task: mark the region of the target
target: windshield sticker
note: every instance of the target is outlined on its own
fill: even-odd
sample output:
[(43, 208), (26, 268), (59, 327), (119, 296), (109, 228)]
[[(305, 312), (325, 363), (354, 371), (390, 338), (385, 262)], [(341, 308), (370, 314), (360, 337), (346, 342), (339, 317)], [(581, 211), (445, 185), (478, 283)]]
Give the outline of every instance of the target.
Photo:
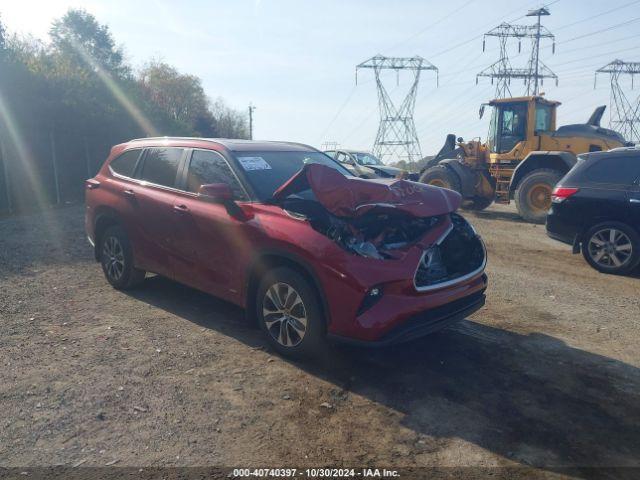
[(238, 157), (239, 162), (245, 171), (268, 170), (272, 168), (262, 157)]

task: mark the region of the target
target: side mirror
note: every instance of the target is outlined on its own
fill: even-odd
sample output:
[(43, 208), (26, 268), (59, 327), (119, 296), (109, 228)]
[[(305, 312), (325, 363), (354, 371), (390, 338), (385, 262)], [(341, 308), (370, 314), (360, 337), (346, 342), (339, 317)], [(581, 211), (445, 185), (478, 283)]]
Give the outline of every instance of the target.
[(231, 189), (227, 184), (221, 183), (216, 183), (212, 184), (207, 184), (201, 185), (198, 191), (198, 196), (208, 201), (212, 202), (221, 203), (225, 203), (233, 200), (233, 193)]
[(253, 215), (245, 213), (243, 209), (235, 202), (233, 193), (229, 185), (222, 183), (202, 184), (198, 190), (198, 197), (210, 202), (222, 204), (226, 209), (227, 213), (234, 218), (241, 221), (246, 221), (252, 219)]

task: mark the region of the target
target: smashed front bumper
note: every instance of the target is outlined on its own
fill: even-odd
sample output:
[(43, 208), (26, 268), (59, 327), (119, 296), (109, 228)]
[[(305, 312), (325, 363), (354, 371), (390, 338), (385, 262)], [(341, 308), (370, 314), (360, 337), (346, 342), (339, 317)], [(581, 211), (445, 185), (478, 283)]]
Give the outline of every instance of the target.
[[(486, 264), (486, 250), (483, 242), (473, 228), (461, 216), (453, 214), (451, 224), (416, 260), (417, 265), (414, 278), (379, 284), (369, 290), (378, 293), (373, 300), (366, 298), (347, 332), (332, 332), (354, 340), (347, 341), (375, 346), (399, 343), (417, 338), (443, 328), (475, 312), (484, 305), (487, 277), (484, 271)], [(343, 338), (333, 336), (339, 340)]]
[(411, 315), (389, 331), (377, 340), (362, 340), (334, 335), (329, 335), (329, 339), (341, 343), (370, 347), (382, 347), (400, 344), (418, 339), (443, 329), (457, 322), (466, 318), (480, 309), (485, 305), (486, 275), (483, 274), (481, 280), (485, 287), (473, 294), (435, 308), (425, 310)]

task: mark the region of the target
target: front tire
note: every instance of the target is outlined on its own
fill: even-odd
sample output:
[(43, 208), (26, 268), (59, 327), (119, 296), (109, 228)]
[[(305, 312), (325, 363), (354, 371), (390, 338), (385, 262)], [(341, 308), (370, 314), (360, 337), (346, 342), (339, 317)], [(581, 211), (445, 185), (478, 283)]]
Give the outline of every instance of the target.
[(480, 211), (485, 209), (489, 207), (493, 202), (493, 198), (475, 197), (470, 201), (462, 204), (461, 208), (465, 210), (476, 211)]
[(420, 177), (419, 181), (426, 184), (456, 191), (456, 192), (461, 193), (461, 184), (457, 174), (448, 167), (444, 165), (436, 165), (436, 166), (426, 169)]
[(590, 266), (602, 273), (617, 274), (627, 274), (636, 268), (640, 262), (640, 234), (626, 224), (619, 222), (605, 222), (591, 227), (583, 238), (582, 249), (583, 256)]
[(325, 324), (318, 294), (316, 290), (305, 277), (295, 270), (285, 267), (280, 267), (267, 272), (260, 282), (256, 297), (256, 308), (259, 325), (271, 346), (282, 355), (293, 357), (306, 357), (318, 354), (326, 347), (326, 335)]
[(553, 189), (562, 176), (561, 172), (551, 169), (537, 169), (525, 176), (518, 185), (514, 196), (517, 209), (520, 216), (528, 222), (537, 223), (544, 223), (546, 219), (547, 213), (551, 206), (551, 196)]
[(133, 288), (138, 285), (144, 280), (146, 273), (145, 271), (135, 268), (132, 248), (128, 237), (124, 229), (118, 225), (114, 225), (107, 228), (100, 238), (99, 250), (100, 254), (100, 261), (105, 276), (107, 280), (114, 288), (122, 290)]

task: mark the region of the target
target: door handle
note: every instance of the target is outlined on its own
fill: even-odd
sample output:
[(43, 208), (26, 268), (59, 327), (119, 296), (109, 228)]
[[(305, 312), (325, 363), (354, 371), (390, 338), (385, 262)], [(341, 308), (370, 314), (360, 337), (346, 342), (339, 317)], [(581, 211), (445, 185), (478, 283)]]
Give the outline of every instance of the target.
[(178, 205), (174, 205), (173, 207), (174, 211), (178, 212), (179, 213), (185, 213), (189, 211), (188, 207), (185, 205), (182, 204)]
[(135, 197), (135, 192), (133, 190), (129, 189), (123, 191), (123, 194), (126, 196), (133, 198)]
[(639, 203), (640, 205), (640, 199), (632, 198), (630, 198), (629, 201), (631, 203)]

